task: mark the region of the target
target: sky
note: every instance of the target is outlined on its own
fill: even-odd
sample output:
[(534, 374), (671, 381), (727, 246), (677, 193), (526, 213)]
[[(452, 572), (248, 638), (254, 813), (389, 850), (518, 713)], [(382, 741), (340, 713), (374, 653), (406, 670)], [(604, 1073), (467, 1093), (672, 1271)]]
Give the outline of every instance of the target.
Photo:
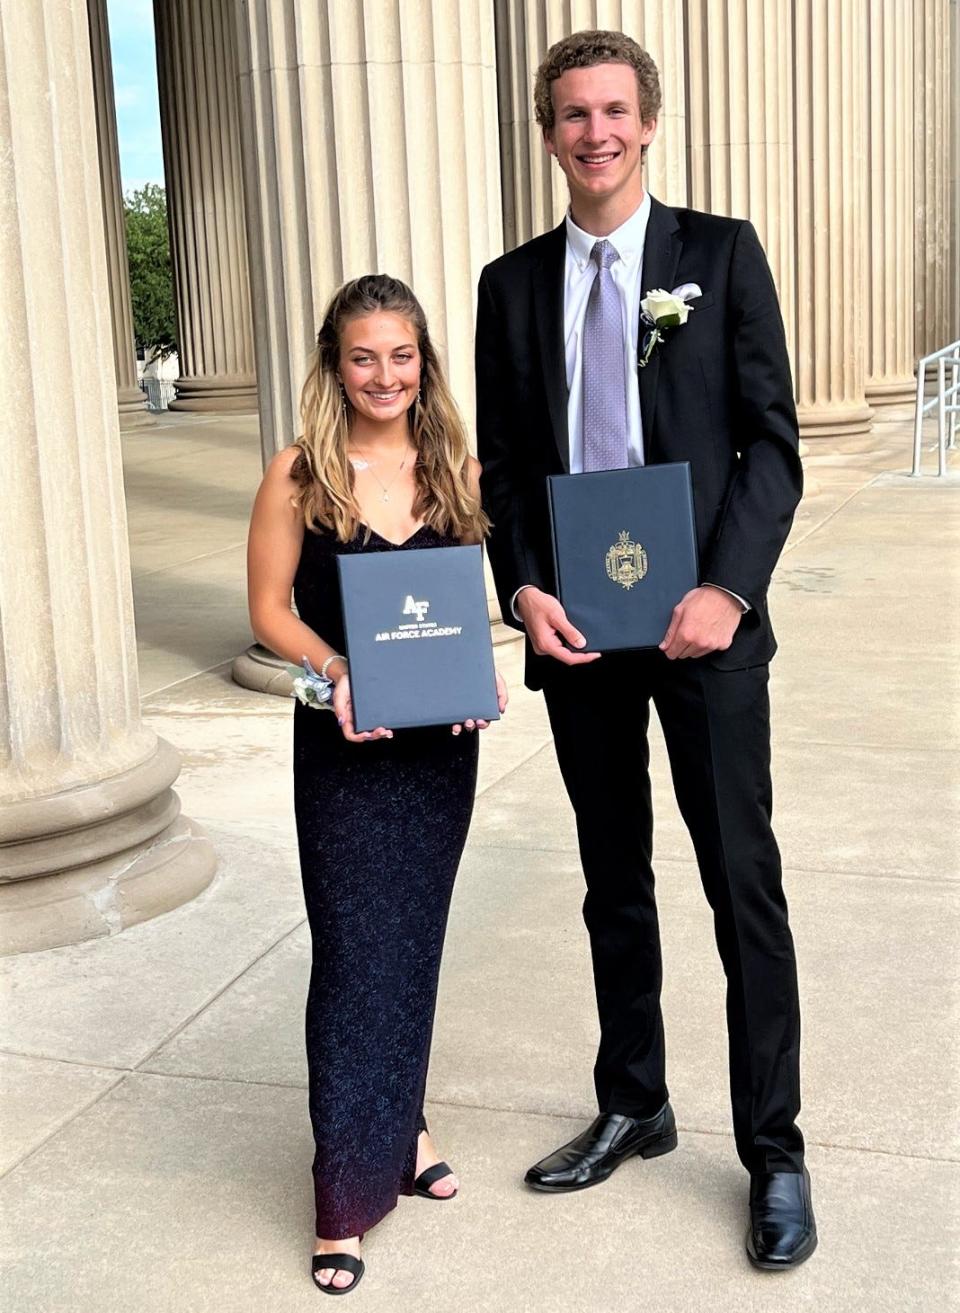
[(147, 182), (164, 183), (158, 99), (152, 0), (107, 0), (116, 107), (122, 190), (126, 194), (141, 187)]

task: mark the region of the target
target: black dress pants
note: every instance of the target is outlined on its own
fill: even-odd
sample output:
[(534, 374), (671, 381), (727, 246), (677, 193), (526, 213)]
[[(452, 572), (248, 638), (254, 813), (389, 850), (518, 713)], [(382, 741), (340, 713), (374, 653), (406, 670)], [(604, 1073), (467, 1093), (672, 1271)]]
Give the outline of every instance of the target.
[(794, 950), (782, 885), (779, 853), (771, 826), (770, 738), (767, 666), (720, 672), (701, 659), (670, 661), (656, 651), (606, 654), (595, 663), (574, 668), (551, 663), (544, 689), (559, 765), (576, 817), (581, 858), (587, 887), (583, 914), (590, 938), (601, 1035), (594, 1077), (600, 1109), (642, 1118), (654, 1114), (667, 1099), (663, 1021), (660, 1008), (661, 954), (652, 865), (653, 828), (647, 735), (651, 697), (664, 733), (678, 805), (693, 842), (727, 982), (726, 1003), (734, 1131), (739, 1158), (750, 1172), (802, 1170), (804, 1141), (798, 1128), (800, 1023)]

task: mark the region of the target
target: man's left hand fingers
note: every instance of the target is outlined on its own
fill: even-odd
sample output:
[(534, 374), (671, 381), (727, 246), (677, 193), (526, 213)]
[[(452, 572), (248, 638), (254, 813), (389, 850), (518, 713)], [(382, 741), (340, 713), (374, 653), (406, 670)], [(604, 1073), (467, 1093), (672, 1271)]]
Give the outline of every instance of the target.
[(670, 655), (668, 650), (673, 642), (682, 617), (681, 604), (674, 609), (668, 628), (659, 646), (665, 652)]

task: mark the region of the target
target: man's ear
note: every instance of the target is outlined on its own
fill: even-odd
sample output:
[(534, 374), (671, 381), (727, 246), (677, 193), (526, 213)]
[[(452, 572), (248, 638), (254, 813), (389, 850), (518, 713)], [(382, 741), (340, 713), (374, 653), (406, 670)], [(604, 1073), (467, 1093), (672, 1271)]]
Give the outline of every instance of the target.
[(641, 132), (640, 139), (641, 145), (645, 146), (650, 144), (655, 136), (658, 124), (657, 118), (653, 118), (641, 124)]
[(542, 131), (544, 146), (549, 154), (556, 157), (557, 153), (553, 138), (553, 133), (552, 129), (544, 128)]

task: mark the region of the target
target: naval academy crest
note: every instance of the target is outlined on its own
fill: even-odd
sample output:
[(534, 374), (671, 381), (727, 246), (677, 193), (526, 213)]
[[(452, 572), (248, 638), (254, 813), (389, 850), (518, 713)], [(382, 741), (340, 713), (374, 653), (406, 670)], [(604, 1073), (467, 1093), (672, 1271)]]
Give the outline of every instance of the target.
[(605, 557), (606, 573), (611, 580), (628, 590), (646, 575), (648, 566), (646, 550), (641, 545), (633, 542), (627, 530), (621, 530), (616, 543), (610, 547)]

